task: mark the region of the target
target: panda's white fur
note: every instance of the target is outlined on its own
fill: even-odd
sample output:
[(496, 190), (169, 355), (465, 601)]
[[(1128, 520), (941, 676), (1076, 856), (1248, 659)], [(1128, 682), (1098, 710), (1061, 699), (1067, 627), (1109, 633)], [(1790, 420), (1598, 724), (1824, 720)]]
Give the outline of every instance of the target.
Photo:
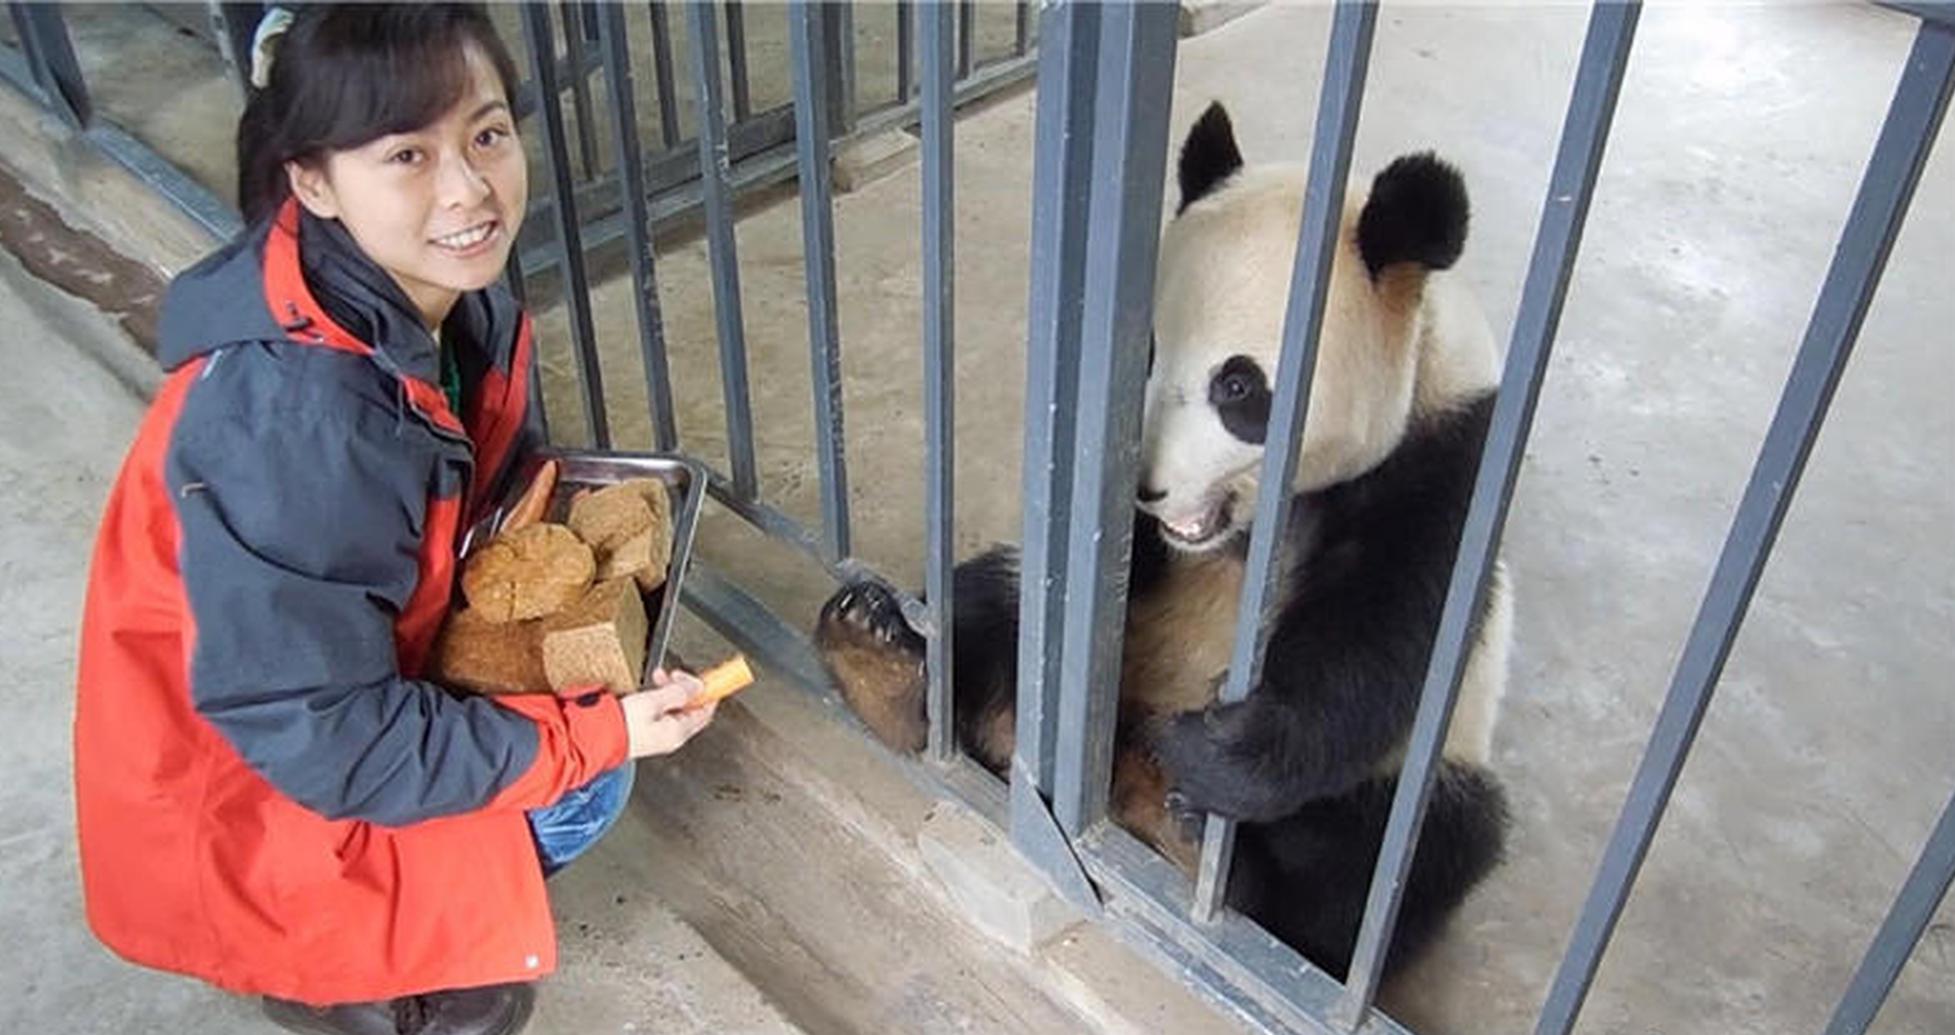
[[(1307, 169), (1276, 164), (1245, 168), (1183, 210), (1165, 229), (1160, 249), (1155, 302), (1155, 357), (1146, 392), (1141, 483), (1166, 497), (1140, 506), (1168, 526), (1198, 527), (1221, 514), (1228, 522), (1194, 545), (1166, 537), (1180, 552), (1168, 571), (1183, 586), (1137, 606), (1127, 628), (1126, 698), (1155, 706), (1195, 707), (1193, 687), (1212, 690), (1227, 664), (1241, 582), (1241, 564), (1197, 555), (1216, 551), (1250, 525), (1265, 450), (1226, 431), (1206, 395), (1214, 370), (1232, 355), (1247, 355), (1275, 375), (1299, 230)], [(1451, 410), (1498, 387), (1501, 350), (1476, 300), (1452, 273), (1403, 265), (1385, 269), (1374, 283), (1357, 251), (1356, 224), (1366, 198), (1361, 182), (1349, 191), (1338, 240), (1304, 434), (1291, 491), (1308, 492), (1351, 479), (1373, 468), (1400, 444), (1409, 426)], [(1490, 761), (1493, 732), (1506, 683), (1512, 611), (1508, 574), (1497, 564), (1479, 634), (1469, 657), (1445, 751), (1447, 756), (1483, 765)], [(1382, 768), (1396, 768), (1403, 754), (1394, 751)]]

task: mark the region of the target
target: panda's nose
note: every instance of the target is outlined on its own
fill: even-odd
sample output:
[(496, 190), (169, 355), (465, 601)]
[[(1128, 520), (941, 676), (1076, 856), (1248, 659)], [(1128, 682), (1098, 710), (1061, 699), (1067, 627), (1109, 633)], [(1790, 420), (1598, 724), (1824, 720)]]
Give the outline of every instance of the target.
[(1147, 504), (1157, 503), (1166, 498), (1167, 492), (1163, 490), (1158, 490), (1141, 484), (1136, 494), (1140, 503)]

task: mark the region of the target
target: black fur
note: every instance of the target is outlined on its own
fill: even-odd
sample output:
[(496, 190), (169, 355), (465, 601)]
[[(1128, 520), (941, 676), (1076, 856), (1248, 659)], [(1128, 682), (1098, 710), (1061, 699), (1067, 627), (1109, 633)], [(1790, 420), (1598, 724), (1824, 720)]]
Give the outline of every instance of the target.
[(1226, 360), (1211, 378), (1207, 398), (1226, 430), (1241, 442), (1260, 445), (1265, 441), (1272, 396), (1262, 367), (1247, 356), (1235, 355)]
[(1464, 181), (1456, 169), (1429, 152), (1399, 157), (1376, 177), (1357, 224), (1358, 250), (1373, 278), (1385, 267), (1403, 262), (1416, 262), (1430, 269), (1446, 269), (1456, 262), (1463, 250), (1469, 221), (1469, 205)]
[(1178, 178), (1180, 197), (1177, 215), (1193, 202), (1210, 193), (1242, 167), (1244, 162), (1234, 137), (1231, 121), (1220, 102), (1213, 102), (1192, 127), (1183, 143), (1178, 162)]
[(1301, 575), (1270, 636), (1261, 683), (1245, 700), (1179, 716), (1165, 725), (1155, 749), (1173, 779), (1177, 808), (1266, 822), (1288, 816), (1309, 801), (1344, 794), (1371, 776), (1379, 760), (1405, 740), (1415, 712), (1493, 404), (1491, 392), (1473, 405), (1412, 434), (1379, 466), (1361, 477), (1300, 498), (1294, 508), (1307, 535)]

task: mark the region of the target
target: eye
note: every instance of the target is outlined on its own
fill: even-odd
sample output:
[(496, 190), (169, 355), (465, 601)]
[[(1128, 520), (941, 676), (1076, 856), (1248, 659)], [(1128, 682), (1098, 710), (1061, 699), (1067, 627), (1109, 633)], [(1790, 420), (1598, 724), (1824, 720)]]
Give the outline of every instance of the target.
[(510, 138), (511, 132), (504, 126), (491, 126), (478, 133), (475, 139), (476, 146), (486, 150), (497, 146)]
[(386, 160), (389, 164), (408, 165), (417, 164), (423, 156), (420, 148), (410, 147), (403, 147), (388, 154)]
[(1208, 388), (1208, 398), (1224, 428), (1241, 441), (1259, 445), (1263, 442), (1271, 399), (1268, 382), (1261, 366), (1254, 360), (1243, 354), (1229, 357), (1212, 375)]
[(1247, 398), (1254, 389), (1249, 380), (1243, 373), (1236, 372), (1226, 374), (1217, 381), (1215, 387), (1216, 402), (1236, 402)]

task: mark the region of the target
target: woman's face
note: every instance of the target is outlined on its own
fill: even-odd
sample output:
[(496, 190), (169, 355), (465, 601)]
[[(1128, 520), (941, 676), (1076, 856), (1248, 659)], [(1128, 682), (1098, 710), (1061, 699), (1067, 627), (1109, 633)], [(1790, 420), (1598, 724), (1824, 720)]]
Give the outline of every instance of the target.
[(394, 277), (430, 327), (438, 327), (460, 294), (489, 286), (501, 275), (527, 206), (527, 164), (499, 78), (487, 58), (471, 46), (468, 56), (470, 82), (460, 101), (438, 119), (417, 131), (380, 137), (359, 147), (333, 153), (315, 166), (287, 163), (295, 195), (315, 216), (339, 219), (369, 258)]

